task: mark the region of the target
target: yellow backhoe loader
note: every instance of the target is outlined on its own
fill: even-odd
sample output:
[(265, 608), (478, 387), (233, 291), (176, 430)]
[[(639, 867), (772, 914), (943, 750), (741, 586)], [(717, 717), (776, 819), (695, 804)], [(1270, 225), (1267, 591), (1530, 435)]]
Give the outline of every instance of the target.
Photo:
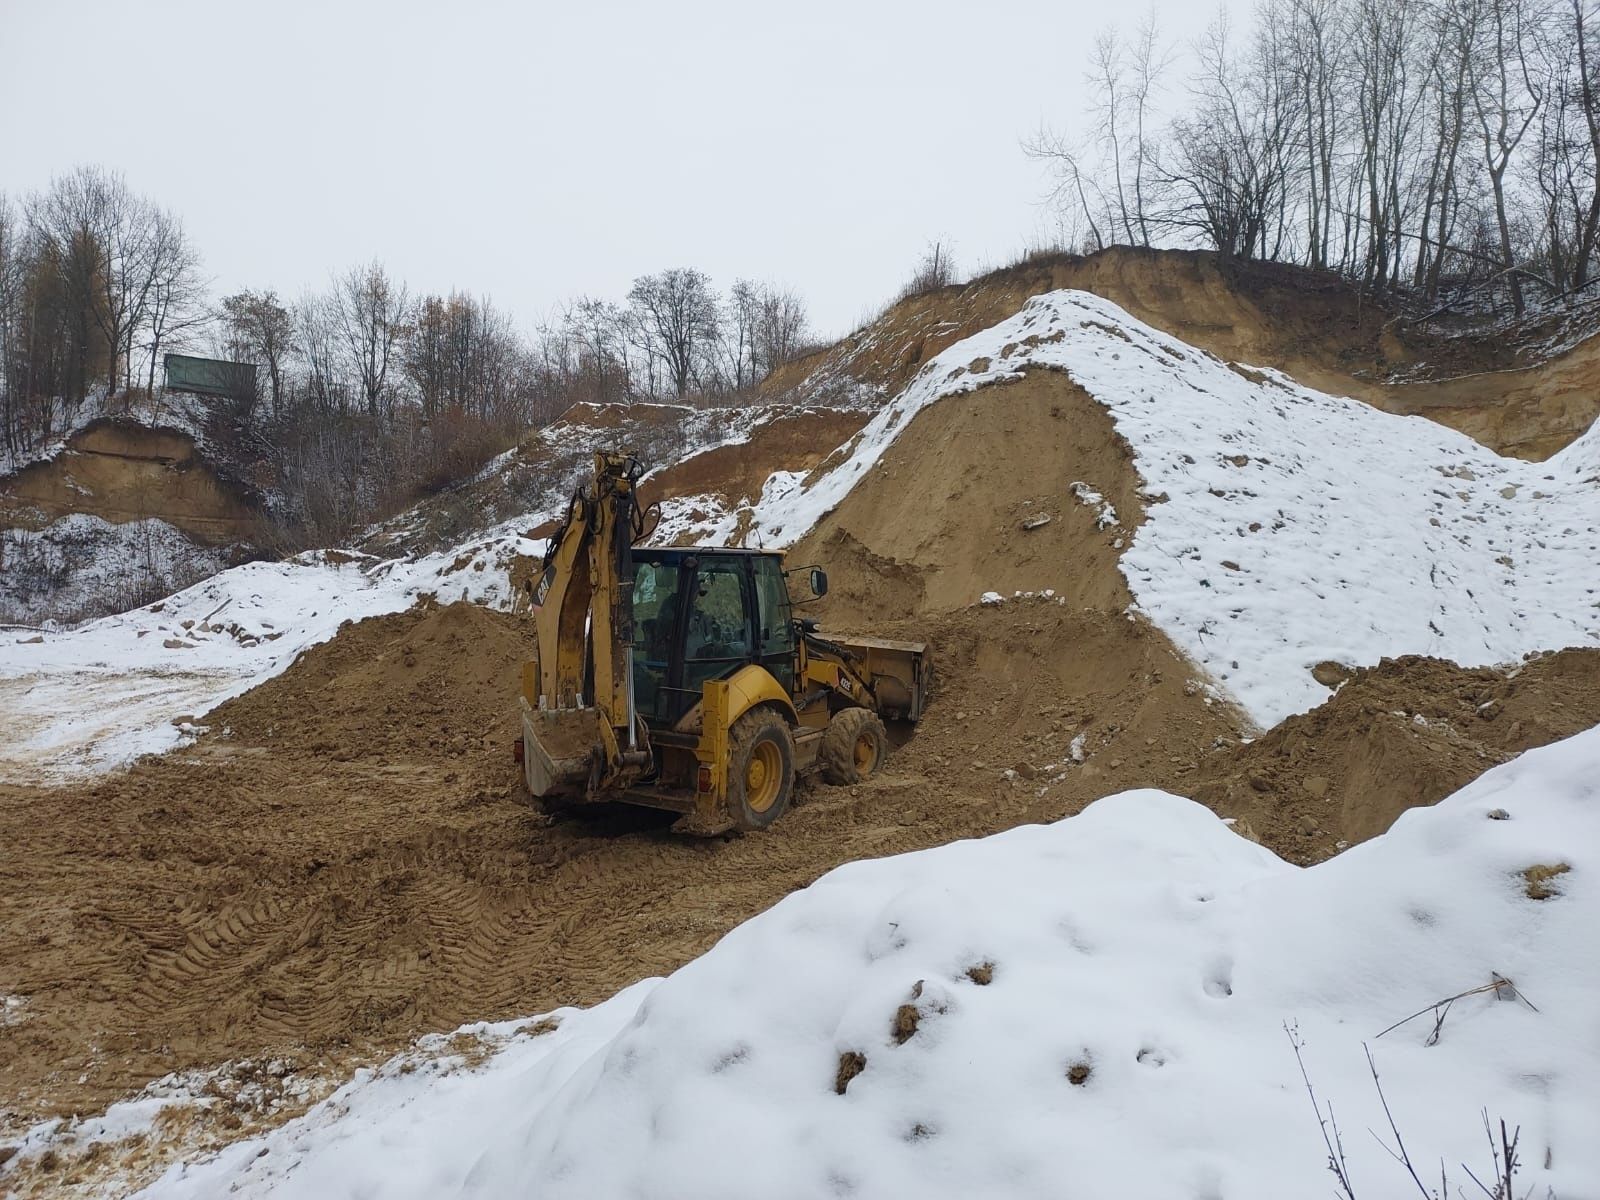
[(815, 621), (795, 618), (789, 580), (807, 584), (807, 599), (827, 593), (827, 576), (817, 567), (785, 571), (783, 553), (757, 550), (641, 547), (646, 517), (636, 493), (643, 464), (626, 453), (599, 452), (592, 481), (578, 490), (537, 574), (521, 579), (537, 631), (537, 657), (522, 664), (521, 735), (516, 747), (527, 789), (550, 811), (617, 801), (679, 812), (676, 828), (701, 835), (769, 827), (788, 807), (797, 773), (819, 768), (832, 783), (853, 783), (877, 771), (889, 751), (883, 719), (918, 720), (931, 686), (930, 660), (923, 643), (820, 636)]

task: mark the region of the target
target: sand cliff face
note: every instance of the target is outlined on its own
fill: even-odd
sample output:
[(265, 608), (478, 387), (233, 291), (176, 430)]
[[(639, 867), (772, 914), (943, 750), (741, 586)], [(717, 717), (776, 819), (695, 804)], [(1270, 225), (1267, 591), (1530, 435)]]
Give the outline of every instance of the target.
[(180, 432), (121, 422), (96, 422), (74, 434), (56, 457), (29, 466), (0, 483), (0, 523), (36, 530), (62, 517), (82, 512), (115, 524), (157, 517), (203, 543), (217, 545), (251, 540), (257, 534), (257, 519), (238, 487), (223, 480), (201, 456), (191, 438)]
[(874, 322), (839, 343), (780, 369), (766, 385), (771, 393), (810, 395), (847, 374), (893, 393), (925, 362), (953, 343), (1016, 313), (1031, 296), (1062, 288), (1085, 290), (1112, 301), (1140, 320), (1228, 361), (1281, 370), (1309, 387), (1362, 400), (1388, 412), (1421, 415), (1467, 434), (1500, 453), (1541, 462), (1582, 434), (1600, 414), (1600, 342), (1571, 336), (1569, 349), (1551, 354), (1548, 344), (1564, 345), (1559, 318), (1520, 334), (1452, 332), (1409, 324), (1382, 302), (1362, 297), (1338, 278), (1276, 263), (1223, 263), (1214, 253), (1113, 247), (1091, 256), (1050, 255), (1002, 269), (970, 282), (899, 301)]

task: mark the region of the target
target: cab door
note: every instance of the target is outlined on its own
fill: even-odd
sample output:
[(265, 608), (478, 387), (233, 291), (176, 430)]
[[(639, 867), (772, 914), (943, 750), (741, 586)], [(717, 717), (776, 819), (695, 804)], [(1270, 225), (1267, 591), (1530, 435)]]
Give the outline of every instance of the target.
[(791, 600), (780, 559), (761, 556), (753, 560), (753, 578), (756, 606), (758, 662), (770, 672), (786, 692), (792, 696), (795, 691), (794, 670), (796, 646)]
[(755, 660), (754, 598), (748, 571), (749, 557), (704, 555), (698, 558), (685, 610), (680, 705), (674, 715), (674, 720), (700, 699), (705, 681), (726, 677), (735, 670)]

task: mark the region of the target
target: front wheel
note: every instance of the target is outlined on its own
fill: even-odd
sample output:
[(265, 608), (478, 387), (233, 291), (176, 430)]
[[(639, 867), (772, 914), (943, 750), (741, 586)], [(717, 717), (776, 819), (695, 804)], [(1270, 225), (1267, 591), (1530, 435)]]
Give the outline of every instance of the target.
[(727, 808), (735, 827), (744, 831), (765, 829), (778, 819), (788, 806), (792, 795), (794, 776), (794, 748), (792, 735), (785, 721), (772, 709), (756, 709), (743, 715), (734, 723), (729, 736), (729, 775), (727, 791)]
[(877, 772), (888, 755), (888, 742), (884, 726), (877, 714), (865, 708), (852, 707), (841, 710), (833, 716), (823, 736), (819, 749), (819, 756), (825, 780), (830, 784), (841, 785), (855, 784)]

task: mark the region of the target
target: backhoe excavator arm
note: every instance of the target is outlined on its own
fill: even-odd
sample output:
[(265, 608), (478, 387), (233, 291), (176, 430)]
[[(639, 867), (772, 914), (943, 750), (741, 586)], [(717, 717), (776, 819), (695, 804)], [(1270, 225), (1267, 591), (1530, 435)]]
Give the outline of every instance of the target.
[(538, 654), (524, 686), (529, 786), (537, 796), (565, 791), (593, 791), (650, 762), (647, 734), (635, 714), (631, 660), (633, 633), (632, 544), (642, 522), (635, 488), (643, 466), (628, 454), (597, 452), (593, 482), (574, 494), (564, 524), (551, 540), (534, 598)]

